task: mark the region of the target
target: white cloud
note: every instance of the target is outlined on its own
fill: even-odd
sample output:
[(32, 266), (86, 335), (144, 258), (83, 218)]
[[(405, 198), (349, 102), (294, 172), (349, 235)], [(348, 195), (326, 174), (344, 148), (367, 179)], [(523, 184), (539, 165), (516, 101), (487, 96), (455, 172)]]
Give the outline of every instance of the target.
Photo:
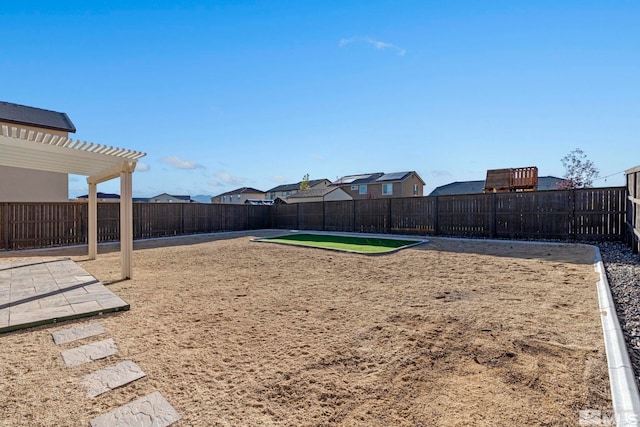
[(240, 177), (236, 177), (229, 174), (225, 172), (219, 172), (215, 174), (216, 177), (225, 183), (230, 184), (241, 184), (245, 182), (245, 179)]
[(208, 183), (214, 188), (224, 187), (229, 185), (240, 186), (246, 182), (246, 178), (233, 176), (226, 172), (218, 172), (214, 174), (214, 179)]
[(368, 44), (374, 47), (379, 50), (383, 50), (388, 49), (395, 51), (397, 55), (402, 56), (406, 55), (406, 50), (395, 45), (391, 43), (386, 42), (373, 39), (369, 37), (353, 37), (349, 38), (344, 38), (339, 41), (339, 47), (343, 47), (355, 43), (363, 43)]
[(140, 162), (137, 162), (135, 171), (138, 172), (144, 172), (150, 170), (150, 166), (148, 164)]
[(168, 156), (161, 159), (161, 161), (174, 167), (178, 169), (192, 169), (201, 168), (204, 166), (199, 165), (196, 161), (186, 160), (181, 158), (177, 156)]

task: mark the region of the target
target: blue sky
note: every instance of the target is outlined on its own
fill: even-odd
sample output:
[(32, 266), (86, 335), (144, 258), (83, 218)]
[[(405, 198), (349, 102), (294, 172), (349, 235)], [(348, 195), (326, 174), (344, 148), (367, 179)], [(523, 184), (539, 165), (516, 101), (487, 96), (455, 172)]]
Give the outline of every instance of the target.
[[(484, 179), (487, 169), (538, 165), (540, 175), (563, 176), (562, 157), (579, 146), (601, 171), (597, 186), (624, 185), (624, 170), (640, 164), (640, 1), (620, 1), (250, 1), (26, 1), (3, 3), (1, 35), (2, 100), (68, 113), (78, 130), (73, 138), (146, 152), (134, 176), (134, 197), (147, 197), (159, 194), (217, 194), (247, 185), (263, 190), (309, 177), (334, 179), (347, 174), (416, 170), (426, 182), (425, 195), (437, 186), (456, 181)], [(70, 176), (70, 197), (88, 193), (84, 177)], [(99, 186), (98, 191), (119, 192), (118, 179)]]

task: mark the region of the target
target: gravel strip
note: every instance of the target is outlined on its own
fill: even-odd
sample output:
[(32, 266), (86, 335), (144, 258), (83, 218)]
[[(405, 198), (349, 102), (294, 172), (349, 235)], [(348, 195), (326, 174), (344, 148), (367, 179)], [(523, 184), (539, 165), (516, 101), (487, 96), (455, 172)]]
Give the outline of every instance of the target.
[(640, 383), (640, 255), (632, 253), (631, 249), (622, 243), (606, 242), (597, 244), (600, 249), (608, 280), (621, 327), (624, 335), (637, 383)]

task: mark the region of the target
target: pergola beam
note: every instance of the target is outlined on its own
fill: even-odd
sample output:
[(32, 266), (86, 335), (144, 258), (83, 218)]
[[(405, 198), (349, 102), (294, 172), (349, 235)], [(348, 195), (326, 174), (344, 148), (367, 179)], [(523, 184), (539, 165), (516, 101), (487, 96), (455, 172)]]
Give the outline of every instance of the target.
[(87, 177), (87, 182), (97, 184), (122, 176), (120, 175), (124, 172), (132, 173), (135, 170), (136, 162), (125, 161), (118, 164), (114, 164), (102, 171), (98, 173), (91, 176)]

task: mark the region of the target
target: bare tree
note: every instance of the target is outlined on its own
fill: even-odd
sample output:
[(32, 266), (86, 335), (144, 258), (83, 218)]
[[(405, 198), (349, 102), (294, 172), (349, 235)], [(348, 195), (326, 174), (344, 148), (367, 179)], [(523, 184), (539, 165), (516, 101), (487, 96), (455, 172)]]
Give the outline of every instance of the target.
[(309, 174), (307, 173), (303, 178), (299, 185), (299, 190), (307, 190), (311, 188), (309, 184)]
[(565, 169), (564, 177), (565, 181), (559, 185), (559, 189), (587, 188), (592, 187), (594, 178), (598, 177), (599, 171), (593, 162), (587, 159), (587, 157), (583, 150), (576, 148), (561, 159), (563, 165)]

